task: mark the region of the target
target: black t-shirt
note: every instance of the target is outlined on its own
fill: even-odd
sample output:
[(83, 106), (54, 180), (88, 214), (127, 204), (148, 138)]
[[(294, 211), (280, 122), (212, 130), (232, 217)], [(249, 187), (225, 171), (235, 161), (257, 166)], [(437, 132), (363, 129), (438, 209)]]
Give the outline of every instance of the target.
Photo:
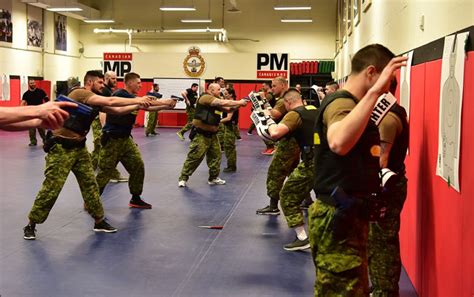
[(111, 97), (113, 92), (111, 88), (106, 85), (104, 85), (104, 88), (102, 90), (102, 96), (109, 97)]
[(187, 95), (188, 100), (189, 100), (192, 107), (195, 107), (195, 104), (197, 100), (197, 92), (194, 92), (191, 88), (187, 88), (189, 89), (186, 89)]
[[(106, 122), (103, 128), (103, 131), (108, 132), (119, 132), (126, 133), (130, 134), (134, 124), (138, 111), (134, 111), (128, 114), (122, 115), (107, 114), (106, 118)], [(113, 96), (125, 98), (135, 98), (135, 95), (128, 92), (124, 89), (118, 89), (111, 95)]]
[(48, 101), (47, 95), (46, 94), (42, 89), (36, 88), (34, 91), (28, 90), (23, 94), (22, 99), (23, 100), (27, 102), (27, 105), (38, 105), (43, 104), (43, 103)]

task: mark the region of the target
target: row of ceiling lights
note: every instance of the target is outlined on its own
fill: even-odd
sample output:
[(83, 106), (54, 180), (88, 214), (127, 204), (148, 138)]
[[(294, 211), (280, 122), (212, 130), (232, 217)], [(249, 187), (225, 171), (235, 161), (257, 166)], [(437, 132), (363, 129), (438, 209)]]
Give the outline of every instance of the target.
[[(164, 6), (160, 7), (160, 11), (196, 11), (196, 7), (186, 6), (179, 6), (181, 7), (173, 6)], [(274, 10), (279, 11), (286, 11), (307, 10), (311, 10), (311, 6), (274, 6)], [(58, 12), (78, 12), (83, 10), (79, 7), (51, 7), (46, 9), (49, 11)], [(212, 19), (182, 19), (181, 22), (184, 23), (212, 23)], [(84, 22), (89, 23), (114, 23), (114, 20), (110, 19), (85, 19)], [(312, 22), (312, 19), (292, 19), (282, 18), (281, 22), (289, 23), (300, 22)]]
[[(196, 8), (192, 6), (163, 6), (159, 8), (162, 11), (196, 11)], [(288, 11), (307, 10), (311, 10), (311, 6), (274, 6), (274, 10), (279, 11)], [(212, 23), (212, 19), (182, 19), (181, 22), (186, 23)], [(312, 19), (292, 19), (282, 18), (280, 22), (288, 23), (292, 23), (301, 22), (308, 23), (312, 22)]]

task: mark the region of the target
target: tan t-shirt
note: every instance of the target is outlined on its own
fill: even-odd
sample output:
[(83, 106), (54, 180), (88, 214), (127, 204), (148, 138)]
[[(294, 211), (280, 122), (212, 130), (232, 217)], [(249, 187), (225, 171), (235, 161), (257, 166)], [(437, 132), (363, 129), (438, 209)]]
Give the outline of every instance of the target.
[[(212, 125), (206, 124), (200, 120), (194, 118), (192, 124), (197, 128), (201, 129), (205, 131), (213, 132), (217, 132), (218, 130), (218, 126), (214, 126)], [(220, 99), (208, 94), (204, 94), (198, 99), (197, 104), (200, 104), (206, 106), (211, 106), (212, 102), (217, 99)], [(216, 113), (222, 114), (222, 112), (220, 111), (216, 111)]]
[(284, 115), (288, 112), (285, 107), (284, 103), (284, 99), (282, 98), (278, 98), (274, 107), (272, 108), (279, 112), (283, 115)]
[(346, 117), (354, 108), (357, 104), (350, 98), (338, 98), (330, 104), (325, 110), (323, 114), (323, 121), (325, 132), (326, 132), (329, 126), (336, 122), (340, 121)]
[(380, 141), (388, 143), (393, 144), (396, 137), (401, 134), (401, 133), (403, 129), (403, 125), (401, 121), (395, 113), (391, 112), (389, 112), (382, 120), (379, 125)]
[[(71, 92), (68, 96), (70, 98), (81, 103), (87, 104), (89, 99), (95, 94), (91, 91), (85, 89), (79, 88), (81, 89), (76, 89)], [(64, 138), (71, 139), (79, 141), (81, 141), (86, 138), (85, 137), (75, 132), (63, 127), (60, 128), (55, 130), (54, 129), (53, 134), (54, 136), (58, 136)]]
[(283, 124), (289, 128), (289, 132), (291, 133), (298, 129), (298, 128), (302, 126), (303, 123), (301, 118), (297, 111), (289, 111), (283, 118), (280, 123), (281, 124)]

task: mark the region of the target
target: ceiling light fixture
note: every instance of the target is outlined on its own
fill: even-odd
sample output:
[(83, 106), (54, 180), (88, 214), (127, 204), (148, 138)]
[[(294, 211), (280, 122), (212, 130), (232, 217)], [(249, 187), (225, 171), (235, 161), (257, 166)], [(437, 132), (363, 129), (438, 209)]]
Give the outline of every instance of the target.
[(288, 10), (311, 10), (311, 6), (274, 6), (274, 10), (281, 10), (283, 11)]
[(163, 6), (159, 8), (161, 9), (159, 10), (164, 11), (194, 11), (197, 9), (194, 7), (175, 7), (167, 6)]
[(78, 7), (50, 7), (46, 9), (46, 10), (54, 12), (74, 12), (83, 11), (83, 9)]
[(284, 23), (312, 23), (312, 19), (281, 19), (281, 22)]
[(184, 23), (212, 23), (212, 20), (210, 19), (181, 19), (181, 22)]
[(200, 29), (165, 29), (161, 32), (168, 33), (223, 33), (224, 31), (224, 29), (217, 29), (204, 28)]
[(84, 19), (86, 20), (82, 20), (86, 23), (114, 23), (115, 21), (111, 19)]

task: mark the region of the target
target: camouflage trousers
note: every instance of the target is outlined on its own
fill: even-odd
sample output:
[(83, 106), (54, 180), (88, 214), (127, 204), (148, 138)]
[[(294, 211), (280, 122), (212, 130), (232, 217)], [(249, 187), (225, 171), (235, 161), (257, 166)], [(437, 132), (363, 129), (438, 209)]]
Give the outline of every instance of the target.
[(219, 175), (220, 171), (221, 155), (221, 151), (219, 146), (219, 142), (215, 133), (212, 137), (207, 137), (201, 134), (197, 133), (193, 140), (191, 142), (189, 147), (189, 151), (187, 157), (183, 166), (179, 180), (187, 181), (192, 174), (198, 167), (204, 158), (206, 156), (206, 161), (209, 168), (209, 180), (216, 179)]
[(187, 121), (186, 125), (179, 131), (179, 133), (184, 135), (184, 133), (190, 130), (192, 126), (192, 121), (194, 117), (195, 109), (196, 108), (191, 107), (187, 107), (186, 109)]
[(316, 276), (314, 296), (323, 297), (350, 296), (358, 297), (361, 296), (369, 297), (368, 282), (367, 246), (368, 234), (368, 220), (356, 217), (348, 228), (350, 228), (347, 238), (341, 241), (336, 241), (333, 236), (332, 227), (334, 219), (335, 208), (318, 200), (309, 208), (309, 234), (313, 260), (315, 264), (316, 272)]
[(131, 137), (126, 137), (124, 138), (110, 138), (106, 144), (102, 147), (100, 152), (99, 169), (96, 179), (102, 194), (103, 190), (112, 177), (111, 175), (119, 162), (121, 162), (129, 174), (129, 182), (128, 182), (130, 193), (133, 195), (141, 195), (143, 190), (144, 176), (145, 175), (144, 164), (139, 150)]
[(222, 149), (224, 148), (224, 141), (225, 129), (225, 125), (221, 123), (218, 128), (217, 136), (221, 150)]
[(99, 190), (92, 167), (90, 156), (86, 148), (81, 148), (65, 149), (59, 144), (55, 144), (46, 156), (45, 179), (28, 216), (31, 222), (38, 223), (43, 223), (47, 218), (59, 195), (66, 181), (70, 171), (75, 175), (81, 191), (88, 213), (95, 219), (100, 219), (104, 217), (104, 210), (99, 195)]
[[(95, 171), (98, 167), (99, 159), (99, 157), (101, 146), (102, 126), (100, 122), (99, 117), (97, 117), (92, 123), (91, 127), (92, 127), (93, 136), (94, 140), (93, 141), (94, 147), (92, 153), (91, 151), (91, 156), (93, 168)], [(115, 169), (111, 175), (112, 175), (111, 179), (117, 179), (120, 177), (120, 173), (115, 167)]]
[(407, 180), (404, 176), (399, 183), (395, 186), (395, 190), (389, 193), (387, 209), (385, 216), (381, 221), (370, 224), (368, 249), (369, 259), (369, 273), (373, 288), (373, 297), (399, 297), (399, 286), (398, 286), (401, 270), (400, 245), (399, 240), (400, 216), (407, 194)]
[(230, 168), (236, 169), (237, 156), (235, 143), (236, 141), (236, 136), (235, 131), (233, 125), (231, 126), (224, 125), (225, 127), (223, 139), (223, 141), (224, 147), (223, 145), (225, 155), (227, 160), (227, 167)]
[(314, 162), (300, 162), (296, 168), (292, 171), (280, 192), (280, 204), (289, 228), (293, 228), (304, 225), (304, 220), (300, 205), (309, 196), (314, 184)]
[(45, 129), (41, 128), (32, 128), (30, 129), (29, 130), (29, 134), (30, 144), (36, 145), (37, 144), (36, 131), (37, 129), (40, 136), (43, 141), (43, 143), (46, 137)]
[(300, 150), (298, 145), (295, 139), (292, 137), (289, 139), (284, 138), (278, 142), (277, 148), (273, 156), (272, 161), (268, 169), (266, 185), (267, 187), (267, 195), (272, 199), (279, 200), (280, 195), (279, 195), (282, 188), (285, 180), (299, 163), (300, 155)]
[(155, 110), (155, 112), (148, 112), (148, 119), (146, 129), (145, 131), (146, 135), (150, 134), (154, 134), (157, 124), (157, 120), (158, 114)]
[(232, 127), (233, 125), (233, 129), (236, 139), (241, 139), (240, 130), (238, 124), (233, 124)]

